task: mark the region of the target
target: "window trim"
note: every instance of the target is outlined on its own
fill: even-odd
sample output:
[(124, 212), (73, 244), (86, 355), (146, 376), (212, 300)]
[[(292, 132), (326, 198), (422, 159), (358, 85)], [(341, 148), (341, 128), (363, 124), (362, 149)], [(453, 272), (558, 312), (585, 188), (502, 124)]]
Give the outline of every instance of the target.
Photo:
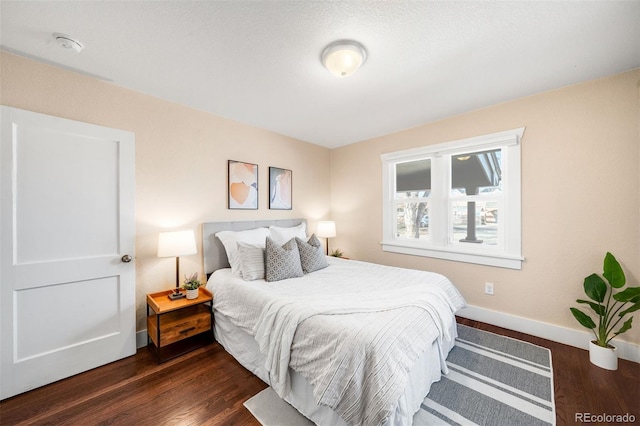
[[(383, 251), (422, 256), (520, 270), (523, 259), (521, 249), (521, 142), (525, 127), (505, 131), (411, 149), (381, 154), (382, 166), (383, 203), (382, 222), (383, 237), (380, 243)], [(440, 216), (435, 218), (435, 223), (446, 223), (446, 230), (439, 229), (430, 234), (430, 238), (423, 240), (408, 240), (396, 238), (394, 234), (393, 209), (395, 198), (395, 177), (394, 172), (396, 163), (428, 158), (432, 158), (432, 172), (437, 169), (436, 163), (455, 154), (492, 149), (500, 147), (503, 151), (503, 166), (507, 179), (503, 180), (504, 196), (504, 232), (503, 246), (498, 248), (472, 245), (464, 246), (449, 243), (449, 217), (443, 217), (442, 211), (448, 211), (448, 207), (440, 210)], [(439, 176), (432, 175), (433, 186), (431, 196), (431, 203), (440, 203), (447, 206), (451, 201), (451, 197), (446, 195), (449, 190), (450, 176), (444, 177), (441, 171)]]

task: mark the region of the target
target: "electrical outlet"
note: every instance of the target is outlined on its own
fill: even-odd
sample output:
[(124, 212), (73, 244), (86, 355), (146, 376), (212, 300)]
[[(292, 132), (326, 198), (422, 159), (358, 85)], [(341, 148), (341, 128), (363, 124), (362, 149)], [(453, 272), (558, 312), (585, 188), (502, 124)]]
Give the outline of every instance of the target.
[(494, 284), (492, 283), (486, 282), (485, 285), (485, 294), (490, 295), (494, 295)]

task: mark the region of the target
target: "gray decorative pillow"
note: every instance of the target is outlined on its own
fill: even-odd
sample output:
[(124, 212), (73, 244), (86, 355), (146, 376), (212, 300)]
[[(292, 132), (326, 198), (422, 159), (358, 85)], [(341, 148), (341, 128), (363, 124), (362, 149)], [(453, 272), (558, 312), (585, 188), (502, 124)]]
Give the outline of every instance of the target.
[(277, 281), (290, 278), (300, 277), (304, 275), (300, 261), (300, 257), (298, 247), (294, 238), (281, 246), (276, 243), (269, 237), (266, 238), (265, 259), (265, 278), (267, 282)]
[(237, 248), (239, 260), (239, 271), (242, 278), (247, 281), (265, 278), (265, 249), (259, 246), (243, 243), (237, 243)]
[(301, 265), (304, 273), (310, 273), (329, 266), (327, 260), (322, 250), (322, 245), (314, 233), (307, 242), (297, 237), (295, 238), (299, 252)]

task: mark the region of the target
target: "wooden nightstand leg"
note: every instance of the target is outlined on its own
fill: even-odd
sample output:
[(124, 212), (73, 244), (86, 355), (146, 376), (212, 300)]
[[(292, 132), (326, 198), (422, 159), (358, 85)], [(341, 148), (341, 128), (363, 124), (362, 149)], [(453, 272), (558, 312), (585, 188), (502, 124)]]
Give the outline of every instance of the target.
[(162, 362), (161, 340), (160, 325), (160, 314), (156, 314), (156, 323), (157, 321), (156, 328), (156, 333), (158, 348), (157, 346), (158, 360), (160, 362)]
[(212, 300), (209, 304), (210, 312), (211, 318), (210, 316), (211, 326), (211, 337), (215, 342), (214, 331), (214, 322), (213, 309), (213, 305)]
[[(150, 340), (149, 330), (147, 330), (147, 346), (149, 346)], [(149, 316), (149, 304), (147, 304), (146, 307), (146, 311), (147, 319)]]

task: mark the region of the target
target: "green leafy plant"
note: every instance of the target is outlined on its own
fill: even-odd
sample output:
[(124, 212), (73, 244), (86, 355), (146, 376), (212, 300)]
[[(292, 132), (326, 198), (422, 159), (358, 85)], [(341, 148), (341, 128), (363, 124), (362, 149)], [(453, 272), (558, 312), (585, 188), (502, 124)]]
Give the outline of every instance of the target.
[(611, 253), (607, 252), (604, 260), (603, 275), (607, 282), (598, 275), (594, 273), (584, 279), (584, 292), (591, 300), (578, 299), (577, 303), (588, 305), (596, 314), (598, 320), (597, 325), (589, 315), (576, 308), (570, 308), (573, 315), (582, 326), (592, 330), (595, 336), (594, 342), (601, 347), (610, 347), (609, 343), (614, 337), (631, 329), (633, 317), (629, 317), (618, 330), (614, 331), (618, 325), (627, 315), (640, 309), (640, 287), (629, 287), (624, 290), (614, 293), (614, 289), (620, 289), (626, 285), (625, 275), (619, 263)]
[(197, 272), (189, 276), (185, 275), (185, 279), (183, 287), (186, 290), (194, 290), (198, 288), (202, 285), (200, 281), (198, 279), (198, 274)]
[(330, 256), (335, 257), (342, 258), (344, 253), (339, 249), (334, 249), (330, 254)]

